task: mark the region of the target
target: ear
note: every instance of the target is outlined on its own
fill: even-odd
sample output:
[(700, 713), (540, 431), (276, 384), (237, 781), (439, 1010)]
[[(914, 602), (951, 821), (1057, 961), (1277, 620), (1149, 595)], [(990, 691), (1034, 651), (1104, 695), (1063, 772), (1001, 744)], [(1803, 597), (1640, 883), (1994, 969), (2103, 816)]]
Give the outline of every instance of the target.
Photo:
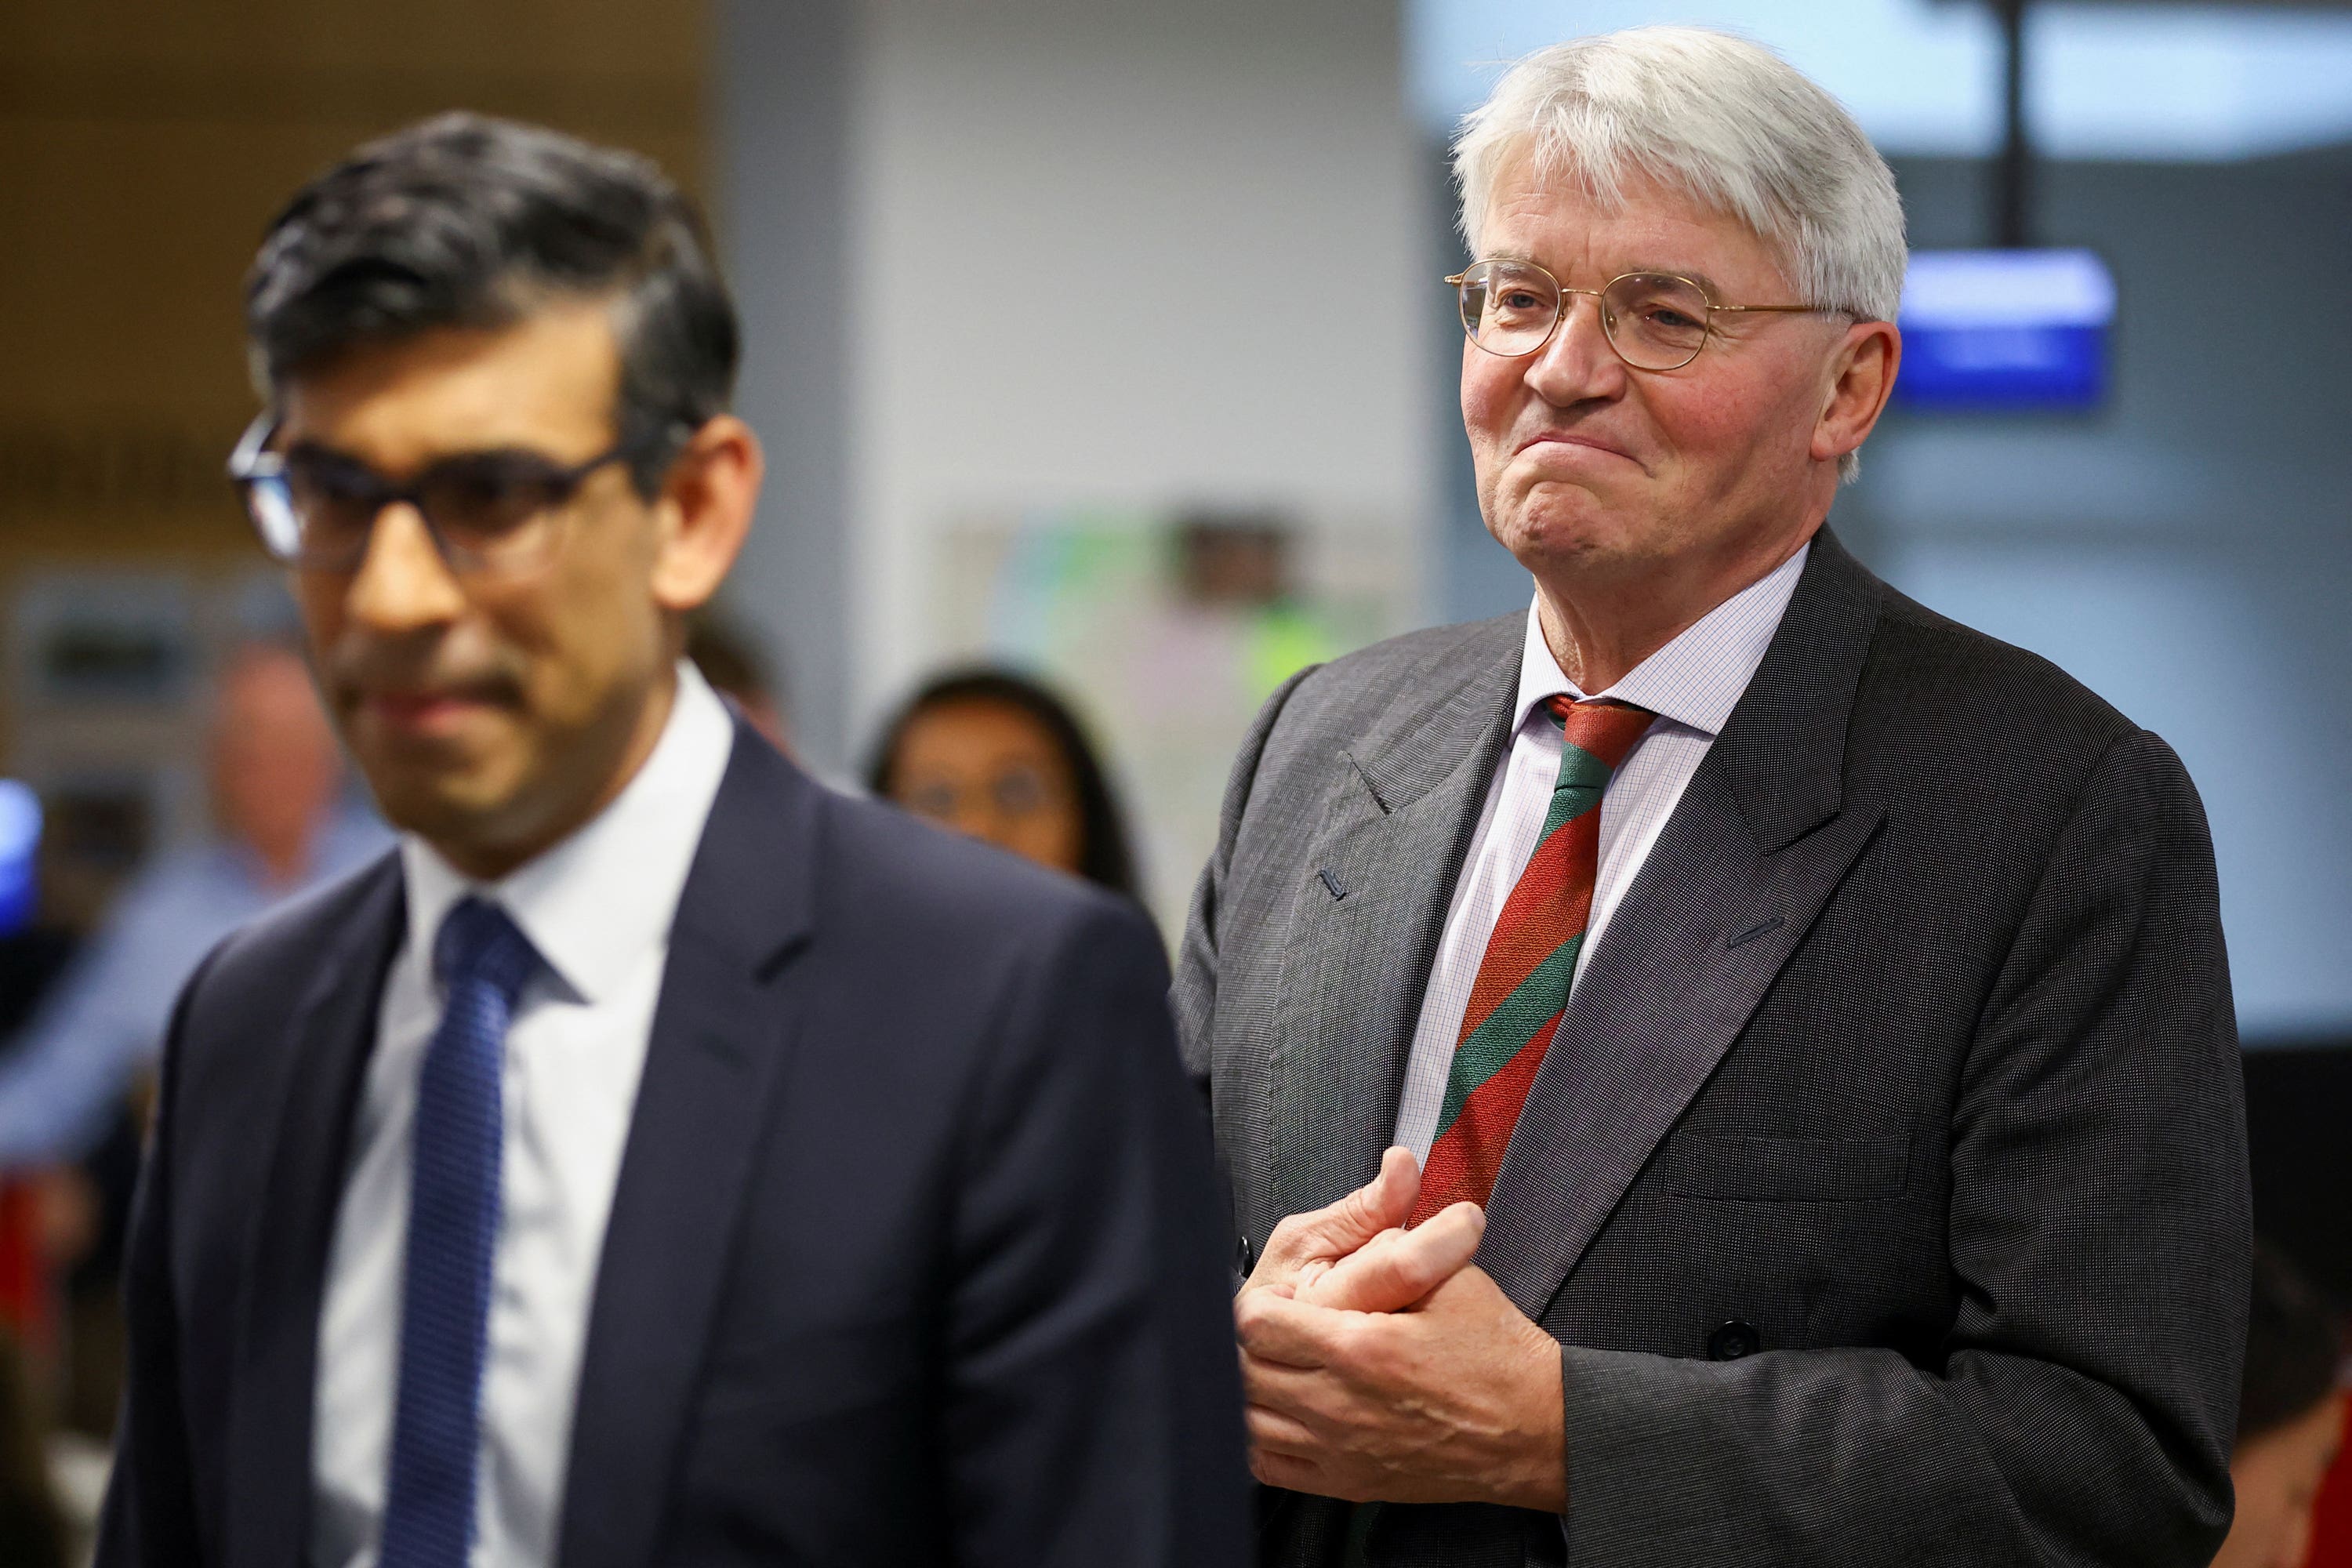
[(1811, 440), (1811, 457), (1818, 461), (1832, 462), (1863, 445), (1884, 410), (1895, 384), (1901, 352), (1900, 332), (1893, 322), (1864, 320), (1850, 325), (1831, 361), (1831, 373), (1825, 400)]
[(656, 506), (662, 530), (652, 580), (655, 599), (663, 608), (681, 615), (700, 606), (713, 595), (729, 572), (749, 531), (765, 464), (757, 436), (740, 418), (723, 414), (699, 426), (671, 467)]

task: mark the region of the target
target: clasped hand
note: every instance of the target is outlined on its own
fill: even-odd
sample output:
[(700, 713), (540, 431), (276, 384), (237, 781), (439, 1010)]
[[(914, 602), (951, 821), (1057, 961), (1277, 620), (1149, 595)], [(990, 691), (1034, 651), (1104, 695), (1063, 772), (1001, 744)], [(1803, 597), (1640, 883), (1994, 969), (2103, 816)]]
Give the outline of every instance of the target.
[(1477, 1205), (1457, 1203), (1409, 1231), (1402, 1227), (1418, 1194), (1420, 1168), (1408, 1149), (1390, 1148), (1378, 1178), (1328, 1208), (1283, 1219), (1234, 1303), (1255, 1475), (1267, 1485), (1357, 1501), (1487, 1501), (1560, 1513), (1566, 1506), (1559, 1352), (1557, 1342), (1517, 1309), (1473, 1259), (1486, 1223)]

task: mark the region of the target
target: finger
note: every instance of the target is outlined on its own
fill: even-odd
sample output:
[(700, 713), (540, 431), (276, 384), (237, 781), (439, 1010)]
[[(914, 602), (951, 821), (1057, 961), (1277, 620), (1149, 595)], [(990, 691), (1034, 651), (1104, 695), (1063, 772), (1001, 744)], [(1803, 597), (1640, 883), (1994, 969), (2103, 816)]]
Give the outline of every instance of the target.
[(1260, 1268), (1272, 1263), (1284, 1269), (1293, 1268), (1311, 1258), (1331, 1258), (1351, 1253), (1382, 1230), (1403, 1225), (1418, 1194), (1420, 1168), (1410, 1150), (1397, 1145), (1384, 1152), (1381, 1170), (1373, 1181), (1354, 1190), (1331, 1205), (1286, 1219), (1275, 1228)]
[(1307, 1265), (1299, 1273), (1291, 1295), (1300, 1302), (1337, 1309), (1365, 1310), (1392, 1310), (1370, 1300), (1363, 1282), (1385, 1270), (1385, 1261), (1408, 1234), (1403, 1229), (1391, 1227), (1377, 1234), (1354, 1252), (1329, 1262)]
[(1403, 1226), (1418, 1196), (1422, 1167), (1409, 1148), (1395, 1144), (1384, 1151), (1379, 1173), (1364, 1191), (1370, 1212), (1364, 1217), (1373, 1232)]
[(1300, 1289), (1297, 1300), (1311, 1304), (1361, 1311), (1386, 1312), (1401, 1310), (1419, 1301), (1471, 1262), (1483, 1238), (1485, 1215), (1476, 1204), (1454, 1204), (1411, 1231), (1389, 1231)]
[(1348, 1502), (1372, 1501), (1372, 1494), (1360, 1484), (1344, 1480), (1340, 1471), (1316, 1461), (1289, 1456), (1270, 1454), (1265, 1456), (1262, 1468), (1255, 1463), (1252, 1469), (1262, 1483), (1284, 1489), (1326, 1497)]
[(1325, 1474), (1320, 1466), (1307, 1459), (1278, 1453), (1253, 1451), (1249, 1465), (1255, 1479), (1263, 1484), (1285, 1489), (1319, 1495), (1330, 1495)]
[(1338, 1311), (1265, 1292), (1236, 1310), (1238, 1339), (1248, 1358), (1308, 1370), (1324, 1368), (1341, 1357), (1343, 1343), (1365, 1319), (1365, 1314)]
[(1311, 1458), (1323, 1451), (1324, 1445), (1309, 1427), (1287, 1413), (1252, 1405), (1245, 1413), (1246, 1428), (1254, 1447), (1264, 1451)]
[(1244, 1398), (1248, 1405), (1297, 1421), (1310, 1430), (1327, 1433), (1343, 1433), (1358, 1427), (1371, 1413), (1362, 1392), (1339, 1374), (1282, 1366), (1263, 1362), (1250, 1363), (1244, 1373)]
[(1524, 1314), (1509, 1301), (1490, 1276), (1474, 1263), (1465, 1266), (1409, 1310), (1417, 1315), (1454, 1315), (1487, 1319), (1499, 1311), (1524, 1320)]
[(1322, 1407), (1336, 1402), (1338, 1395), (1331, 1373), (1322, 1370), (1293, 1366), (1244, 1354), (1242, 1365), (1244, 1400), (1301, 1416), (1318, 1414)]
[(1235, 1308), (1236, 1338), (1243, 1351), (1245, 1370), (1252, 1359), (1308, 1368), (1320, 1366), (1328, 1350), (1323, 1341), (1338, 1313), (1297, 1302), (1294, 1298), (1262, 1291), (1237, 1300)]

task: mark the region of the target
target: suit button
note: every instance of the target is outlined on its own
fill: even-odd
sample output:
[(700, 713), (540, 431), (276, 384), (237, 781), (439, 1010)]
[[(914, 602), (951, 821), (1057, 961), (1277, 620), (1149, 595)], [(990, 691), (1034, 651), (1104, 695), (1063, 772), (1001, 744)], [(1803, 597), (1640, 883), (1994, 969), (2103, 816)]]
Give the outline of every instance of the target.
[(1735, 1319), (1723, 1323), (1708, 1335), (1706, 1345), (1709, 1359), (1717, 1362), (1738, 1361), (1760, 1350), (1760, 1333), (1755, 1326), (1744, 1321)]
[(1238, 1273), (1245, 1279), (1253, 1272), (1255, 1262), (1255, 1252), (1249, 1238), (1245, 1234), (1237, 1237), (1234, 1251), (1234, 1266)]

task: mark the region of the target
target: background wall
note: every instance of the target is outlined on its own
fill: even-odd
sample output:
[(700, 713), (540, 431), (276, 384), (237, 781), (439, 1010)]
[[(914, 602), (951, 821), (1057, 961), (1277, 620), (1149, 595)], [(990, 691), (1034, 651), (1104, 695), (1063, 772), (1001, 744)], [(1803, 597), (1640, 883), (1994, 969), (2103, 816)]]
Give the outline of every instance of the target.
[[(1102, 679), (1085, 628), (1034, 643), (1029, 626), (1118, 593), (1171, 639), (1254, 636), (1194, 623), (1155, 597), (1154, 573), (1101, 564), (1194, 515), (1266, 517), (1301, 534), (1304, 574), (1335, 566), (1340, 540), (1375, 541), (1406, 583), (1402, 608), (1370, 635), (1414, 624), (1436, 607), (1423, 587), (1431, 443), (1424, 409), (1435, 290), (1420, 262), (1430, 216), (1403, 96), (1398, 14), (1347, 0), (1202, 0), (1178, 6), (1076, 0), (868, 0), (861, 5), (723, 5), (719, 55), (730, 265), (752, 334), (742, 410), (769, 437), (774, 460), (758, 537), (730, 587), (730, 606), (781, 655), (801, 753), (837, 777), (862, 757), (882, 709), (940, 663), (983, 654), (1042, 667), (1075, 694), (1143, 820), (1148, 880), (1171, 924), (1210, 841), (1221, 773), (1265, 680), (1187, 725), (1183, 745), (1155, 750), (1184, 679)], [(1035, 590), (1040, 609), (1015, 626), (989, 605)]]
[[(845, 764), (879, 705), (945, 651), (926, 624), (941, 531), (968, 518), (1060, 509), (1281, 508), (1396, 528), (1420, 528), (1429, 485), (1422, 386), (1427, 331), (1417, 250), (1427, 221), (1402, 91), (1398, 18), (1392, 8), (1323, 0), (1273, 5), (1212, 0), (1175, 6), (1080, 0), (875, 0), (857, 5), (725, 6), (720, 53), (733, 274), (754, 315), (753, 360), (791, 341), (809, 357), (769, 364), (746, 393), (745, 410), (780, 443), (764, 534), (735, 585), (734, 603), (779, 637), (795, 694), (795, 732), (821, 765)], [(811, 140), (837, 149), (846, 183), (801, 180)], [(823, 100), (814, 118), (778, 102), (805, 89)], [(840, 236), (831, 247), (811, 235), (811, 219)], [(845, 669), (830, 646), (844, 638), (856, 654)]]

